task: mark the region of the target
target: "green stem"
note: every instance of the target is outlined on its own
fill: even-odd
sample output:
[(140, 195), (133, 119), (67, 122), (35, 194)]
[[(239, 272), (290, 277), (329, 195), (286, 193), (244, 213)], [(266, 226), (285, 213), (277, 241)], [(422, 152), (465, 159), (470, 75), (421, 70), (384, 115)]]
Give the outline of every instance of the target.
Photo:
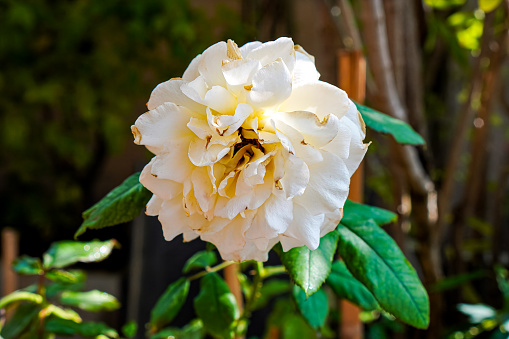
[(262, 262), (257, 261), (255, 267), (255, 277), (254, 277), (250, 295), (247, 301), (242, 314), (241, 318), (247, 319), (250, 316), (254, 302), (259, 298), (259, 292), (261, 288), (263, 283), (263, 279), (267, 276), (266, 274), (266, 270), (264, 267)]
[(262, 279), (263, 278), (265, 279), (272, 276), (275, 275), (286, 273), (286, 270), (284, 266), (280, 265), (281, 266), (271, 266), (264, 268)]
[(197, 273), (187, 278), (190, 281), (198, 279), (204, 276), (209, 273), (214, 272), (216, 272), (224, 268), (233, 264), (235, 264), (235, 262), (231, 261), (225, 261), (225, 262), (210, 268), (208, 268), (205, 270)]

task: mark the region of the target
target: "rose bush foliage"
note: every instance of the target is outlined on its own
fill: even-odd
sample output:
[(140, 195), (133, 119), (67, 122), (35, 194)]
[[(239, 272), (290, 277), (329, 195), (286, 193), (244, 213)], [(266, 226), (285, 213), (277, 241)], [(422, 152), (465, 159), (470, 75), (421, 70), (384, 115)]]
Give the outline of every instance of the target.
[(364, 122), (356, 107), (341, 89), (319, 80), (313, 57), (289, 38), (280, 38), (267, 43), (251, 42), (239, 48), (233, 41), (221, 42), (211, 46), (193, 60), (181, 78), (174, 78), (158, 85), (153, 91), (147, 104), (149, 111), (138, 118), (132, 128), (136, 144), (144, 145), (155, 155), (140, 174), (140, 182), (154, 194), (147, 205), (147, 214), (159, 216), (165, 239), (170, 240), (182, 233), (186, 242), (198, 237), (215, 245), (225, 260), (243, 261), (251, 259), (265, 261), (272, 246), (280, 241), (284, 251), (304, 245), (313, 250), (317, 248), (322, 237), (338, 225), (349, 190), (350, 178), (366, 153)]

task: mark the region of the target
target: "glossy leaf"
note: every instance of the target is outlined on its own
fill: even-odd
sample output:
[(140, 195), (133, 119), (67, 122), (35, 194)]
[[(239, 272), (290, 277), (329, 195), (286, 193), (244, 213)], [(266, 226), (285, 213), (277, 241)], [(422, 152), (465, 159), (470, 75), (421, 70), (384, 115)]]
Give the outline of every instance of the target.
[(81, 322), (82, 320), (78, 313), (71, 309), (64, 309), (55, 305), (51, 304), (45, 308), (43, 312), (47, 315), (45, 316), (53, 315), (58, 318), (69, 320), (71, 320), (75, 322)]
[(347, 200), (344, 205), (343, 216), (341, 223), (347, 225), (353, 224), (357, 224), (366, 220), (373, 219), (377, 225), (384, 225), (393, 222), (397, 221), (397, 214), (387, 210), (380, 208), (372, 206), (357, 203)]
[(103, 323), (95, 322), (80, 322), (80, 323), (69, 320), (57, 318), (53, 318), (47, 320), (45, 324), (45, 328), (47, 331), (62, 335), (76, 335), (84, 337), (96, 337), (102, 335), (112, 338), (118, 338), (118, 333), (113, 329)]
[(171, 322), (178, 313), (184, 303), (188, 295), (190, 283), (186, 278), (183, 277), (169, 285), (152, 310), (150, 323), (155, 333), (162, 328), (162, 327)]
[(84, 271), (80, 270), (71, 270), (67, 272), (73, 275), (76, 280), (75, 282), (71, 282), (57, 281), (53, 283), (48, 284), (46, 288), (46, 294), (48, 298), (53, 298), (58, 294), (65, 290), (74, 291), (79, 291), (83, 290), (84, 284), (86, 279), (86, 275)]
[(459, 6), (463, 5), (466, 1), (467, 0), (424, 0), (424, 1), (427, 5), (437, 9), (448, 9), (452, 7)]
[(86, 311), (92, 312), (107, 311), (112, 311), (117, 309), (121, 306), (118, 300), (113, 296), (107, 293), (96, 290), (86, 292), (64, 291), (60, 297), (60, 302), (65, 305), (77, 307)]
[(205, 268), (213, 265), (217, 262), (217, 258), (215, 253), (211, 251), (199, 251), (189, 258), (186, 262), (182, 270), (184, 274), (197, 270)]
[(293, 295), (296, 302), (298, 308), (300, 312), (310, 325), (315, 329), (319, 329), (324, 325), (328, 312), (328, 301), (326, 293), (321, 289), (312, 295), (307, 298), (304, 291), (298, 286), (294, 285), (293, 291)]
[(166, 339), (172, 336), (179, 339), (203, 339), (205, 336), (205, 332), (202, 321), (198, 319), (191, 320), (191, 322), (181, 329), (170, 327), (171, 328), (166, 328), (155, 334), (150, 337), (150, 339)]
[(22, 301), (27, 301), (34, 304), (41, 304), (43, 301), (43, 297), (40, 295), (35, 293), (24, 291), (17, 290), (7, 295), (0, 299), (0, 308), (3, 308), (12, 303)]
[(272, 310), (267, 319), (266, 327), (268, 332), (266, 333), (265, 337), (270, 337), (271, 333), (277, 332), (280, 333), (279, 338), (286, 339), (302, 338), (311, 339), (316, 339), (316, 332), (300, 314), (294, 307), (293, 303), (287, 298), (278, 298), (276, 301)]
[(381, 307), (401, 320), (418, 328), (427, 328), (429, 321), (429, 301), (426, 291), (422, 285), (414, 269), (406, 259), (391, 237), (372, 220), (358, 225), (339, 225), (337, 229), (339, 233), (338, 251), (352, 275), (370, 290), (379, 303)]
[(479, 6), (480, 9), (487, 13), (492, 11), (498, 7), (502, 1), (503, 0), (478, 0)]
[(309, 250), (306, 246), (294, 248), (286, 252), (282, 251), (280, 244), (275, 245), (275, 249), (278, 253), (283, 264), (294, 282), (305, 291), (306, 295), (309, 296), (316, 292), (325, 281), (330, 272), (333, 259), (337, 244), (339, 234), (334, 230), (321, 238), (319, 247), (313, 251)]
[(3, 327), (0, 332), (1, 336), (5, 339), (19, 338), (20, 334), (25, 331), (27, 327), (33, 320), (37, 319), (39, 311), (41, 310), (39, 306), (34, 304), (28, 303), (23, 303), (17, 307), (12, 316), (9, 320)]
[(19, 274), (26, 275), (39, 275), (43, 273), (42, 265), (40, 259), (24, 255), (15, 259), (12, 264), (12, 269)]
[(63, 283), (67, 284), (71, 284), (75, 283), (79, 281), (79, 277), (72, 272), (61, 270), (55, 269), (47, 272), (45, 276), (49, 279), (54, 281)]
[(233, 333), (231, 328), (235, 320), (237, 320), (240, 314), (236, 300), (234, 296), (230, 291), (229, 287), (219, 275), (215, 273), (210, 273), (201, 278), (200, 284), (200, 292), (194, 300), (194, 306), (197, 316), (201, 319), (206, 330), (215, 336), (223, 338), (233, 338)]
[(138, 330), (138, 326), (136, 322), (134, 321), (129, 321), (123, 326), (122, 327), (122, 331), (123, 335), (127, 338), (134, 338)]
[(326, 282), (332, 289), (339, 298), (348, 300), (354, 304), (359, 306), (363, 309), (368, 311), (377, 309), (379, 307), (378, 303), (372, 294), (365, 286), (352, 276), (352, 275), (348, 270), (344, 262), (339, 260), (337, 260), (333, 263), (331, 272), (328, 277)]
[(77, 262), (97, 262), (106, 259), (110, 254), (114, 247), (118, 246), (117, 240), (111, 239), (113, 240), (103, 241), (80, 242), (74, 241), (64, 241), (53, 243), (47, 252), (43, 256), (43, 264), (44, 268), (62, 268), (73, 264)]
[(425, 143), (424, 139), (408, 124), (398, 119), (396, 119), (388, 115), (377, 111), (365, 106), (355, 103), (364, 120), (365, 124), (377, 132), (391, 134), (396, 140), (396, 141), (402, 144), (419, 145), (424, 145)]
[(123, 183), (112, 190), (101, 200), (83, 213), (83, 217), (84, 221), (78, 230), (75, 234), (75, 238), (83, 234), (88, 229), (100, 229), (106, 227), (128, 222), (136, 218), (145, 207), (152, 194), (152, 193), (139, 183), (139, 177), (140, 173), (138, 172), (127, 178)]

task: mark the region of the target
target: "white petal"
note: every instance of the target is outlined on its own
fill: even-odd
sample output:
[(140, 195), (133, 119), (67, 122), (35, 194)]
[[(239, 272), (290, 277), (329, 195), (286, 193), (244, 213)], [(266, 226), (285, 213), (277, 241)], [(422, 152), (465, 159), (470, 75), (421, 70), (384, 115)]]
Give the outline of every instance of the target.
[(346, 161), (349, 156), (350, 145), (352, 141), (352, 135), (355, 130), (355, 126), (350, 120), (345, 117), (339, 120), (338, 127), (338, 132), (335, 138), (328, 144), (321, 148), (338, 156)]
[(199, 65), (202, 55), (200, 54), (193, 59), (187, 68), (184, 72), (182, 78), (187, 81), (192, 81), (198, 77), (199, 75), (199, 71), (198, 69)]
[(158, 216), (160, 212), (161, 206), (164, 200), (153, 194), (151, 198), (148, 202), (146, 206), (146, 215), (153, 216)]
[(174, 143), (171, 150), (169, 152), (160, 154), (156, 156), (152, 166), (152, 173), (158, 176), (159, 179), (169, 179), (181, 183), (190, 175), (194, 167), (188, 158), (188, 148), (189, 142), (183, 142), (178, 144)]
[(155, 161), (157, 157), (156, 156), (146, 165), (140, 175), (139, 179), (140, 183), (150, 191), (159, 197), (164, 200), (170, 200), (176, 196), (182, 193), (183, 188), (182, 184), (171, 180), (166, 179), (158, 178), (158, 176), (152, 173), (152, 166)]
[(257, 209), (256, 215), (249, 229), (246, 234), (246, 237), (250, 239), (267, 238), (274, 238), (279, 234), (285, 232), (288, 226), (292, 221), (293, 217), (293, 203), (291, 200), (287, 200), (282, 194), (272, 194), (266, 202), (261, 207)]
[(226, 81), (230, 86), (240, 86), (249, 85), (253, 76), (261, 67), (260, 62), (256, 60), (244, 59), (240, 59), (229, 62), (222, 66), (222, 71)]
[(310, 177), (309, 183), (303, 195), (294, 198), (294, 201), (304, 206), (312, 215), (316, 215), (334, 211), (343, 207), (347, 197), (349, 189), (350, 177), (348, 170), (343, 160), (334, 154), (325, 151), (321, 151), (324, 161), (309, 165)]
[(179, 106), (183, 106), (193, 111), (199, 112), (203, 112), (206, 108), (204, 106), (191, 99), (182, 92), (181, 87), (184, 84), (188, 82), (180, 79), (171, 79), (167, 81), (159, 84), (152, 92), (149, 100), (147, 104), (148, 109), (152, 110), (156, 108), (166, 102), (171, 102)]
[(221, 70), (223, 60), (227, 59), (227, 46), (225, 42), (221, 41), (211, 46), (204, 51), (201, 58), (199, 62), (198, 68), (199, 72), (205, 79), (208, 85), (211, 87), (215, 85), (224, 86), (226, 85), (225, 80), (223, 74)]
[(206, 120), (197, 118), (191, 118), (187, 126), (195, 135), (201, 139), (205, 140), (210, 137), (211, 139), (212, 135), (212, 132), (208, 123)]
[(302, 244), (307, 246), (311, 250), (318, 248), (320, 241), (320, 229), (324, 220), (324, 215), (320, 214), (314, 216), (306, 210), (304, 206), (295, 203), (294, 210), (294, 215), (292, 223), (288, 227), (284, 234), (284, 237), (280, 237), (284, 252), (290, 250), (295, 243), (296, 242), (290, 241), (285, 237), (292, 238), (299, 240)]
[(214, 215), (232, 220), (236, 217), (242, 212), (246, 211), (251, 200), (254, 192), (249, 192), (251, 193), (239, 196), (234, 196), (230, 198), (218, 197), (214, 212)]
[(240, 48), (241, 54), (243, 58), (247, 58), (247, 55), (253, 50), (257, 48), (263, 44), (259, 41), (252, 41), (254, 42), (249, 42), (244, 45), (241, 47)]
[(291, 78), (291, 74), (281, 58), (257, 71), (253, 77), (252, 84), (253, 86), (247, 96), (248, 103), (254, 107), (261, 108), (277, 106), (290, 97), (292, 91)]
[(189, 159), (195, 166), (208, 166), (218, 161), (230, 151), (230, 147), (237, 141), (238, 135), (224, 136), (226, 137), (214, 136), (210, 139), (204, 140), (196, 138), (191, 141), (188, 152)]
[(187, 138), (192, 135), (191, 131), (186, 126), (191, 117), (186, 110), (172, 103), (165, 103), (156, 108), (141, 115), (136, 121), (132, 129), (135, 136), (135, 143), (144, 145), (167, 149), (171, 144)]
[(347, 123), (347, 119), (353, 123), (349, 126), (355, 126), (355, 128), (351, 127), (352, 140), (351, 140), (348, 159), (345, 160), (345, 164), (346, 164), (351, 175), (355, 172), (367, 151), (369, 144), (364, 144), (363, 140), (365, 137), (366, 130), (364, 122), (361, 115), (357, 110), (355, 105), (349, 100), (350, 105), (347, 113), (344, 118), (340, 120), (340, 124)]
[(318, 116), (319, 119), (322, 119), (329, 114), (333, 114), (340, 118), (342, 118), (347, 112), (349, 105), (348, 97), (344, 91), (332, 85), (321, 81), (306, 83), (294, 87), (290, 96), (279, 108), (279, 112), (308, 111), (314, 113)]
[(182, 207), (182, 196), (180, 195), (169, 201), (164, 201), (162, 204), (158, 220), (162, 223), (163, 232), (165, 240), (170, 241), (180, 234), (188, 230), (187, 224), (188, 222), (188, 218), (185, 213)]
[(291, 112), (281, 112), (274, 116), (274, 118), (282, 121), (297, 130), (303, 135), (304, 139), (301, 142), (310, 144), (316, 147), (321, 147), (332, 141), (338, 133), (339, 125), (339, 119), (334, 115), (329, 114), (320, 121), (317, 116), (313, 113), (305, 111), (295, 111)]
[(293, 85), (298, 86), (305, 83), (318, 81), (320, 74), (316, 69), (315, 64), (314, 57), (309, 54), (300, 46), (296, 45), (295, 48), (296, 61), (295, 66), (293, 73)]
[(202, 102), (203, 104), (220, 113), (233, 113), (236, 106), (236, 102), (235, 98), (228, 90), (223, 87), (219, 86), (214, 86), (209, 90), (208, 90)]
[(295, 62), (295, 54), (294, 45), (292, 39), (285, 37), (281, 37), (274, 41), (267, 42), (252, 50), (247, 54), (247, 59), (254, 59), (259, 60), (262, 66), (268, 65), (279, 58), (285, 63), (290, 73), (292, 73), (294, 68)]
[(301, 159), (292, 154), (288, 154), (288, 156), (285, 162), (285, 172), (283, 177), (280, 181), (282, 187), (286, 197), (286, 199), (290, 199), (296, 196), (299, 196), (303, 194), (308, 184), (310, 175), (308, 167), (305, 162)]
[(324, 222), (321, 227), (320, 232), (320, 237), (322, 237), (328, 233), (332, 231), (337, 227), (341, 220), (343, 215), (343, 208), (342, 208), (332, 212), (326, 213), (324, 216)]
[(203, 212), (206, 212), (213, 208), (215, 201), (215, 196), (212, 195), (213, 188), (209, 177), (207, 167), (196, 167), (192, 173), (191, 179), (193, 186), (194, 191), (194, 195), (199, 204), (200, 208)]

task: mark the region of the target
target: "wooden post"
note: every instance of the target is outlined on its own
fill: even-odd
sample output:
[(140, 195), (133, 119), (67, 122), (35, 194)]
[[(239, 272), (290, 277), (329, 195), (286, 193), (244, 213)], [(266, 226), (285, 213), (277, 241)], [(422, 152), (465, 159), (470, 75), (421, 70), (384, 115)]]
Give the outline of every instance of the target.
[[(238, 279), (237, 273), (239, 272), (239, 264), (233, 264), (224, 268), (224, 278), (232, 293), (235, 297), (238, 305), (239, 310), (242, 314), (243, 306), (243, 300), (241, 288), (240, 283)], [(234, 339), (243, 339), (243, 337), (237, 337)]]
[[(351, 99), (359, 103), (363, 103), (365, 98), (366, 68), (366, 61), (361, 51), (348, 51), (340, 50), (338, 53), (338, 81), (339, 87), (345, 91)], [(363, 325), (359, 318), (360, 309), (356, 306), (345, 300), (340, 300), (341, 318), (339, 331), (341, 339), (359, 339), (363, 338)], [(362, 202), (363, 198), (363, 164), (361, 163), (358, 169), (352, 176), (350, 186), (349, 199), (356, 202)]]

